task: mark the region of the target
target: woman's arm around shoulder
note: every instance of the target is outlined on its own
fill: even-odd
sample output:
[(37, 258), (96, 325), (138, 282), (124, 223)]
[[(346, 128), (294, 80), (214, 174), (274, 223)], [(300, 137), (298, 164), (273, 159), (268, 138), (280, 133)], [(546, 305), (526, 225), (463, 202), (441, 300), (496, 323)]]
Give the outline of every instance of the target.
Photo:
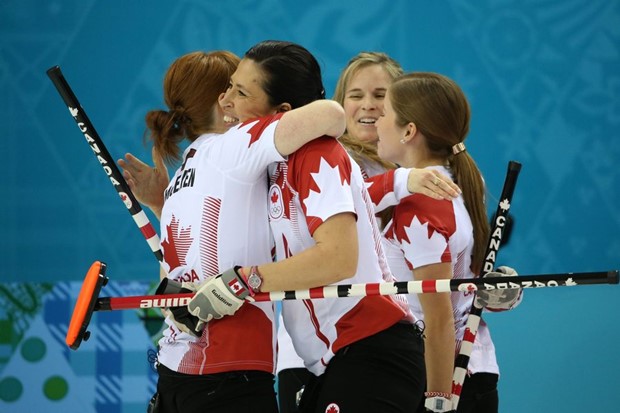
[(304, 106), (289, 111), (284, 114), (276, 127), (274, 139), (276, 148), (281, 155), (286, 156), (294, 152), (305, 144), (314, 139), (325, 135), (337, 138), (343, 134), (345, 129), (345, 119), (344, 110), (340, 104), (332, 100), (318, 100)]

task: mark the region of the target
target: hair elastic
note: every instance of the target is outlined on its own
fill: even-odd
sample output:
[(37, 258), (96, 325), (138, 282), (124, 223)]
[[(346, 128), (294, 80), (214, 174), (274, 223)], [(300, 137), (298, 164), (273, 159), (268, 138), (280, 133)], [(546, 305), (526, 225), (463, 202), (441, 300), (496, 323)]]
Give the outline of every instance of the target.
[(456, 155), (466, 150), (466, 148), (463, 142), (459, 142), (452, 147), (452, 151), (454, 155)]

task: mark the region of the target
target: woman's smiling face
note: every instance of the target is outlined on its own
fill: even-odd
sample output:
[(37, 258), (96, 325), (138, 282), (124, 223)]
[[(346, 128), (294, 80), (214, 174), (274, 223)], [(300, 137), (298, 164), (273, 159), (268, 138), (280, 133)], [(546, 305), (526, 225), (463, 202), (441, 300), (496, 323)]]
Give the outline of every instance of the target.
[(381, 65), (376, 64), (372, 64), (360, 68), (351, 78), (345, 90), (344, 101), (343, 105), (345, 112), (347, 133), (357, 140), (372, 143), (376, 143), (378, 137), (375, 122), (379, 117), (383, 110), (385, 94), (391, 82), (391, 78)]
[(220, 104), (228, 121), (232, 122), (237, 121), (244, 121), (277, 112), (275, 108), (269, 104), (269, 98), (263, 88), (264, 75), (260, 66), (250, 59), (244, 58), (240, 62), (238, 67), (231, 77), (231, 80), (227, 90), (220, 99)]

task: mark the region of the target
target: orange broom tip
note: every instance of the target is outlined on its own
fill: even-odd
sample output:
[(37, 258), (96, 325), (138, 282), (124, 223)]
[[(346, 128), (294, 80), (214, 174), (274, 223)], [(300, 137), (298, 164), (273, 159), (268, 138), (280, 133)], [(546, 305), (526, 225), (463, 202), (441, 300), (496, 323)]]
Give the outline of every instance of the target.
[(85, 277), (75, 305), (67, 333), (65, 343), (72, 349), (76, 351), (82, 340), (86, 341), (91, 334), (87, 330), (101, 288), (107, 280), (105, 276), (106, 264), (96, 260), (91, 266)]

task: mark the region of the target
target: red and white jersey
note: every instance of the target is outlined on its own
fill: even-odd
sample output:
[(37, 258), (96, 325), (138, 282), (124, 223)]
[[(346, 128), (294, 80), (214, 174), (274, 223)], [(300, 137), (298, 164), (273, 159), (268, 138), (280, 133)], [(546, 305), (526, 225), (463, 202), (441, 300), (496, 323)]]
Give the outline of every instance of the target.
[[(394, 209), (393, 219), (384, 229), (384, 246), (390, 267), (396, 279), (400, 281), (410, 281), (413, 277), (412, 270), (426, 265), (451, 262), (454, 280), (475, 277), (470, 268), (473, 245), (473, 227), (462, 196), (452, 201), (439, 201), (423, 195), (415, 194), (403, 199)], [(483, 372), (499, 374), (495, 353), (495, 349), (486, 323), (481, 320), (470, 358), (468, 369), (471, 373)], [(468, 314), (472, 304), (473, 297), (470, 293), (452, 292), (451, 298), (454, 315), (458, 351), (464, 332)], [(416, 294), (408, 295), (410, 307), (416, 318), (423, 319), (423, 312)], [(450, 169), (440, 166), (428, 168), (435, 169), (451, 177)]]
[[(250, 265), (271, 262), (273, 243), (267, 218), (268, 164), (284, 160), (275, 148), (274, 132), (281, 115), (246, 122), (222, 134), (208, 134), (201, 136), (184, 151), (183, 164), (176, 172), (165, 192), (165, 201), (161, 216), (161, 246), (171, 279), (186, 282), (202, 282), (236, 265)], [(208, 374), (238, 370), (259, 370), (273, 373), (275, 356), (275, 311), (273, 303), (247, 303), (232, 317), (227, 317), (207, 323), (201, 337), (197, 338), (181, 332), (167, 319), (168, 326), (161, 341), (158, 360), (170, 369), (187, 374)], [(243, 331), (243, 340), (236, 339)]]
[(279, 315), (277, 331), (277, 339), (278, 347), (277, 358), (276, 373), (278, 374), (282, 371), (287, 369), (304, 368), (304, 362), (297, 354), (295, 350), (290, 336), (285, 328), (281, 311)]
[[(370, 193), (373, 201), (375, 197), (379, 200), (380, 206), (374, 205), (376, 211), (380, 211), (386, 207), (392, 205), (396, 205), (403, 198), (410, 195), (407, 188), (407, 182), (409, 169), (401, 168), (387, 171), (382, 167), (376, 163), (368, 161), (363, 163), (358, 163), (363, 177), (366, 182), (366, 186)], [(291, 338), (283, 324), (281, 313), (278, 325), (278, 333), (277, 372), (287, 369), (304, 367), (304, 362), (297, 354), (294, 349)], [(379, 226), (381, 221), (378, 217), (376, 221)]]
[[(380, 234), (374, 218), (374, 212), (359, 167), (335, 139), (324, 137), (312, 141), (290, 156), (287, 161), (270, 166), (269, 215), (276, 246), (276, 257), (281, 260), (306, 250), (315, 244), (312, 234), (327, 218), (346, 211), (356, 214), (358, 239), (359, 253), (358, 270), (354, 277), (341, 281), (340, 284), (361, 283), (375, 283), (393, 279), (386, 262), (380, 239)], [(297, 353), (304, 361), (305, 366), (316, 375), (322, 374), (333, 355), (341, 348), (385, 329), (402, 320), (412, 321), (407, 305), (393, 297), (374, 296), (330, 299), (283, 301), (282, 306), (283, 319)]]
[(412, 194), (408, 193), (407, 182), (410, 169), (404, 168), (399, 168), (378, 174), (373, 175), (366, 179), (366, 185), (372, 201), (376, 213), (380, 212), (390, 206), (395, 206), (404, 198)]

